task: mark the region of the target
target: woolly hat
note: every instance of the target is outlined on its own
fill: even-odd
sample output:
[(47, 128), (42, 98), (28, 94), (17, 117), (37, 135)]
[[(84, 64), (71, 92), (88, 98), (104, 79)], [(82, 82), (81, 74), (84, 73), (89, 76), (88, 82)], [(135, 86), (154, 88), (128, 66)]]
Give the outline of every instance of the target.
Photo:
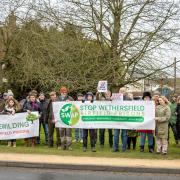
[(61, 92), (59, 93), (68, 93), (68, 89), (67, 88), (63, 86), (64, 87), (61, 87), (59, 91)]
[(90, 96), (94, 97), (94, 94), (92, 92), (88, 92), (86, 95), (86, 96), (90, 95)]
[(9, 92), (8, 91), (7, 96), (13, 96), (15, 95), (11, 92)]
[(81, 93), (79, 93), (78, 92), (77, 97), (83, 97), (83, 94)]
[(149, 92), (144, 92), (143, 95), (142, 99), (144, 100), (145, 97), (149, 97), (151, 100), (152, 96), (151, 98), (151, 93)]
[(161, 95), (159, 91), (155, 91), (154, 90), (153, 95), (156, 95), (160, 96)]

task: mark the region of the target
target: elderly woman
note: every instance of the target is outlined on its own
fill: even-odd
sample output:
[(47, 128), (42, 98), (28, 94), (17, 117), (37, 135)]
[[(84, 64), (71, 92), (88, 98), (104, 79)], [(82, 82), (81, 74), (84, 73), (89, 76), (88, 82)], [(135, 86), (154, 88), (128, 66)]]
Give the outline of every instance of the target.
[(171, 115), (171, 111), (169, 105), (169, 103), (166, 97), (162, 96), (160, 97), (159, 98), (159, 104), (156, 109), (156, 119), (155, 117), (156, 123), (156, 136), (157, 148), (157, 152), (158, 154), (163, 153), (161, 154), (165, 155), (167, 154), (168, 144), (168, 126)]

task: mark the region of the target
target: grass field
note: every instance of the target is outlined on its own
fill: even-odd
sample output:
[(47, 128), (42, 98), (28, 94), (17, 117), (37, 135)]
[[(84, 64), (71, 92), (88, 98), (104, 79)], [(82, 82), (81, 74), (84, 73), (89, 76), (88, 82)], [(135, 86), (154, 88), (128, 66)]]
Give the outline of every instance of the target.
[[(100, 148), (99, 144), (99, 140), (96, 145), (97, 152), (93, 153), (90, 150), (90, 145), (88, 145), (88, 151), (83, 153), (82, 148), (82, 143), (73, 143), (72, 148), (74, 149), (71, 151), (58, 150), (55, 145), (53, 148), (48, 148), (45, 144), (43, 131), (41, 129), (41, 144), (33, 148), (31, 147), (25, 147), (24, 145), (24, 141), (22, 140), (17, 140), (17, 147), (15, 148), (11, 147), (7, 147), (7, 143), (1, 141), (0, 149), (0, 153), (15, 153), (36, 154), (46, 154), (66, 156), (80, 156), (105, 157), (118, 158), (116, 157), (122, 158), (126, 158), (155, 159), (180, 159), (180, 146), (178, 147), (174, 144), (174, 139), (171, 131), (170, 136), (170, 142), (168, 150), (168, 154), (166, 156), (162, 155), (159, 155), (155, 153), (152, 154), (148, 152), (147, 143), (146, 141), (146, 145), (145, 152), (140, 154), (139, 149), (139, 141), (138, 139), (136, 150), (128, 150), (125, 152), (115, 152), (117, 153), (111, 152), (111, 150), (108, 144), (108, 135), (106, 130), (106, 140), (104, 148)], [(74, 136), (74, 130), (73, 132), (73, 138)]]

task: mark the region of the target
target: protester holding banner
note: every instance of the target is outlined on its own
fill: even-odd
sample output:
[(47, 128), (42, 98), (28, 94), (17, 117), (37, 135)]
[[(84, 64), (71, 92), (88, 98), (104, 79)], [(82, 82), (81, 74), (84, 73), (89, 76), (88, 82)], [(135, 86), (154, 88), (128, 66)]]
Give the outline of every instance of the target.
[[(114, 129), (114, 145), (113, 152), (118, 152), (119, 150), (119, 139), (120, 129)], [(127, 130), (123, 129), (122, 130), (121, 134), (122, 144), (122, 151), (125, 152), (127, 148)], [(123, 87), (119, 89), (119, 94), (122, 94), (123, 96), (123, 100), (130, 100), (127, 95), (127, 91), (125, 87)]]
[[(7, 104), (4, 109), (3, 114), (13, 115), (18, 111), (18, 107), (17, 107), (14, 99), (10, 99), (8, 100), (7, 100), (6, 104)], [(8, 143), (8, 147), (12, 147), (10, 146), (16, 147), (16, 139), (12, 139), (14, 140), (9, 140)]]
[(57, 143), (56, 141), (57, 148), (60, 148), (61, 147), (60, 132), (59, 128), (55, 128), (55, 124), (56, 120), (55, 120), (53, 111), (53, 107), (52, 103), (58, 101), (58, 98), (55, 91), (51, 91), (49, 95), (50, 95), (50, 100), (47, 106), (46, 114), (45, 118), (46, 116), (45, 122), (48, 122), (48, 145), (49, 147), (53, 147), (54, 143), (54, 129), (56, 129), (56, 139)]
[[(87, 148), (88, 136), (88, 131), (90, 136), (91, 150), (92, 152), (96, 152), (95, 146), (96, 142), (96, 134), (95, 129), (83, 129), (83, 152), (86, 152)], [(94, 99), (94, 96), (92, 92), (88, 92), (86, 95), (86, 100), (90, 102), (88, 103), (93, 103)]]
[[(75, 141), (73, 142), (77, 142), (75, 143), (80, 142), (82, 143), (83, 141), (83, 129), (76, 128), (75, 131)], [(84, 99), (84, 95), (82, 93), (78, 93), (77, 96), (77, 101), (83, 101)]]
[[(11, 100), (11, 99), (15, 102), (16, 110), (19, 112), (21, 109), (21, 107), (19, 103), (14, 97), (14, 95), (12, 91), (10, 89), (9, 92), (7, 94), (7, 100)], [(7, 103), (6, 102), (6, 104), (7, 104)]]
[[(128, 135), (127, 142), (127, 149), (130, 150), (131, 148), (131, 143), (132, 141), (133, 149), (134, 151), (136, 148), (137, 136), (138, 138), (139, 132), (138, 134), (137, 130), (127, 130), (127, 137)], [(128, 93), (128, 98), (131, 100), (133, 100), (133, 94), (132, 93)]]
[[(67, 129), (65, 128), (60, 128), (60, 132), (61, 144), (61, 149), (64, 150), (72, 150), (72, 146), (71, 148), (72, 142), (72, 129), (68, 128)], [(60, 90), (60, 94), (62, 95), (60, 95), (58, 100), (61, 101), (74, 101), (73, 98), (68, 95), (68, 89), (65, 87), (61, 87)]]
[[(40, 113), (40, 105), (36, 98), (36, 94), (30, 93), (29, 94), (29, 100), (25, 105), (24, 103), (23, 111), (25, 111), (29, 113), (30, 114), (32, 113), (30, 112), (37, 111)], [(36, 137), (31, 137), (33, 138), (26, 138), (25, 141), (27, 147), (30, 146), (34, 147), (36, 144)]]
[(177, 107), (176, 111), (177, 117), (176, 128), (177, 126), (177, 133), (178, 143), (180, 146), (180, 95), (177, 99)]
[(45, 95), (42, 91), (39, 95), (39, 99), (40, 105), (39, 103), (40, 107), (41, 115), (39, 119), (39, 136), (37, 138), (37, 144), (40, 144), (40, 135), (41, 125), (43, 126), (45, 137), (45, 142), (47, 146), (48, 144), (48, 122), (45, 117), (46, 116), (46, 112), (48, 104), (48, 102), (45, 97)]
[[(144, 152), (144, 148), (146, 140), (146, 136), (148, 139), (148, 144), (149, 152), (152, 153), (154, 152), (153, 143), (154, 142), (153, 137), (153, 130), (141, 130), (137, 131), (140, 132), (140, 152)], [(144, 92), (143, 95), (142, 99), (145, 101), (151, 101), (151, 93), (149, 92)]]
[(162, 96), (159, 99), (159, 104), (156, 109), (156, 119), (155, 117), (156, 123), (156, 136), (157, 148), (157, 152), (158, 154), (163, 153), (161, 154), (165, 155), (167, 154), (168, 144), (168, 140), (167, 142), (168, 136), (168, 128), (169, 120), (171, 115), (171, 111), (169, 105), (169, 103), (166, 97)]
[[(109, 90), (106, 92), (104, 92), (100, 93), (102, 92), (97, 92), (96, 96), (96, 100), (105, 101), (111, 101), (111, 91)], [(105, 129), (99, 129), (99, 135), (100, 147), (102, 148), (104, 147), (105, 137)], [(113, 146), (113, 134), (112, 129), (108, 129), (109, 137), (109, 145), (111, 149)]]

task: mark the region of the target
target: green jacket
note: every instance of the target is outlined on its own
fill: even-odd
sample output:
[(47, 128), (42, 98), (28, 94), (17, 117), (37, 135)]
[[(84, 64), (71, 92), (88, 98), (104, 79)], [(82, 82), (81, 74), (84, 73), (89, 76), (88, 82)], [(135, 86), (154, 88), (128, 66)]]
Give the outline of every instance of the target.
[(169, 120), (171, 116), (171, 111), (169, 106), (167, 105), (168, 106), (164, 106), (158, 105), (156, 109), (156, 117), (160, 118), (158, 120), (157, 122), (156, 120), (156, 129), (155, 131), (157, 138), (167, 139), (168, 137), (168, 128)]
[(171, 116), (169, 122), (169, 123), (173, 125), (174, 123), (175, 125), (177, 121), (177, 117), (175, 113), (176, 112), (177, 104), (178, 103), (171, 103), (170, 106), (171, 112)]

